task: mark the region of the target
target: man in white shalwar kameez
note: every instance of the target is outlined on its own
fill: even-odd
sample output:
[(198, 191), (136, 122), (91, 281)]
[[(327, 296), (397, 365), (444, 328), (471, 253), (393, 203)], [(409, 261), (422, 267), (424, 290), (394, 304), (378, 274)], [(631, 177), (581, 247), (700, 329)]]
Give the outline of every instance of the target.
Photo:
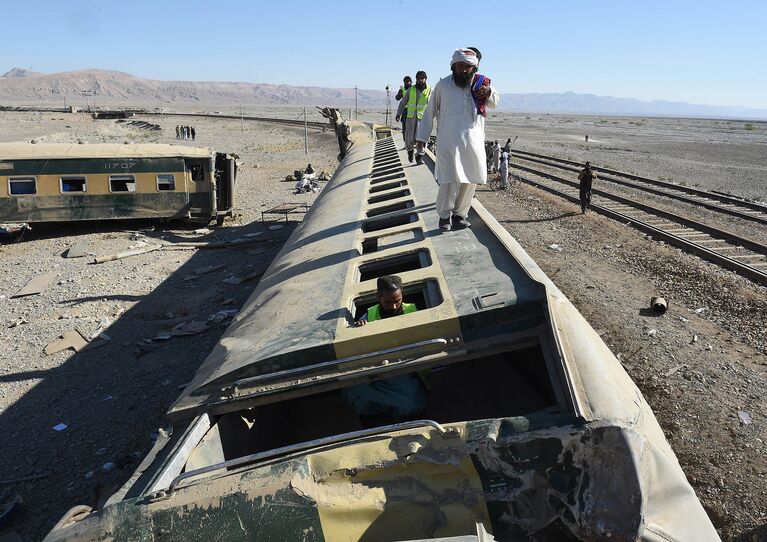
[(436, 207), (439, 217), (439, 227), (445, 231), (470, 227), (467, 217), (476, 186), (487, 182), (487, 164), (485, 146), (485, 116), (479, 113), (476, 99), (487, 107), (495, 108), (499, 101), (499, 94), (490, 85), (482, 86), (472, 93), (472, 82), (478, 66), (480, 57), (474, 49), (462, 48), (454, 52), (451, 62), (452, 75), (441, 79), (432, 89), (431, 96), (423, 116), (417, 127), (416, 139), (418, 148), (421, 152), (432, 131), (435, 118), (437, 123), (436, 161), (435, 178), (439, 185)]

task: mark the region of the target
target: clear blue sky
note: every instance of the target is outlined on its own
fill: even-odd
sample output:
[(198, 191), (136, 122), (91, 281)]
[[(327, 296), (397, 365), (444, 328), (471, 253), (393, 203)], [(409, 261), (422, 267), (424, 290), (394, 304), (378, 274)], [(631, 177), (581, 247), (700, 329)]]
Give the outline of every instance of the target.
[(304, 0), (270, 1), (126, 0), (6, 0), (2, 2), (3, 35), (0, 50), (0, 73), (17, 66), (47, 73), (90, 68), (115, 69), (150, 79), (235, 81), (340, 87), (383, 88), (388, 83), (397, 86), (404, 74), (426, 69), (432, 83), (448, 73), (449, 58), (454, 48), (473, 44), (483, 51), (482, 70), (501, 92), (573, 92), (645, 99), (663, 99), (715, 105), (739, 105), (767, 109), (767, 2), (754, 0), (725, 2), (702, 0), (542, 0), (486, 2), (371, 0), (324, 2)]

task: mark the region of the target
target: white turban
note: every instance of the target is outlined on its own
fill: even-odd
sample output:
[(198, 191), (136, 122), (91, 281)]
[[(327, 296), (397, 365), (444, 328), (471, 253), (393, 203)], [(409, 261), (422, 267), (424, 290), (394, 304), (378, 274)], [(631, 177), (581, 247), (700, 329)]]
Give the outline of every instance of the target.
[(463, 62), (475, 67), (479, 65), (479, 60), (476, 52), (470, 49), (466, 48), (460, 48), (455, 50), (452, 56), (451, 62), (450, 66), (458, 62)]

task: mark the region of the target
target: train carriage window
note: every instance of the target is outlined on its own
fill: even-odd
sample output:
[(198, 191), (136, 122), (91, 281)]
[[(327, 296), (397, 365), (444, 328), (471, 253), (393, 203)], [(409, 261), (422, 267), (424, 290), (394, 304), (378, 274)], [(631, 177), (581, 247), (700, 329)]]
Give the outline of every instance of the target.
[(87, 186), (86, 177), (82, 176), (72, 176), (70, 177), (60, 177), (60, 189), (61, 193), (82, 193), (87, 191)]
[(195, 181), (200, 182), (205, 180), (204, 171), (204, 167), (200, 164), (195, 164), (197, 165), (192, 165), (190, 169), (191, 173), (192, 180)]
[(109, 182), (110, 192), (136, 192), (136, 180), (134, 175), (109, 175)]
[(36, 186), (36, 179), (33, 177), (26, 177), (22, 178), (9, 178), (9, 195), (28, 195), (37, 193)]
[(171, 174), (157, 174), (157, 187), (158, 191), (175, 191), (175, 175)]

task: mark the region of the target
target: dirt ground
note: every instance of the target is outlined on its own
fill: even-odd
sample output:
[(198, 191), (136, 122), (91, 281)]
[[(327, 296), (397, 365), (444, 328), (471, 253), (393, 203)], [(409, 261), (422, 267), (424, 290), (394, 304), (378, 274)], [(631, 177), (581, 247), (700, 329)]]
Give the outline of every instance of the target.
[[(233, 286), (222, 281), (230, 275), (241, 276), (267, 265), (292, 227), (268, 231), (260, 224), (261, 210), (284, 201), (313, 201), (314, 195), (292, 196), (292, 186), (280, 180), (310, 161), (316, 169), (334, 170), (338, 151), (333, 134), (310, 132), (310, 155), (303, 155), (303, 130), (263, 124), (232, 121), (166, 117), (146, 120), (163, 125), (162, 135), (109, 122), (62, 115), (0, 113), (0, 142), (41, 138), (47, 141), (154, 141), (175, 143), (175, 124), (195, 125), (199, 139), (191, 144), (237, 153), (243, 162), (238, 181), (237, 216), (222, 228), (196, 235), (193, 227), (145, 222), (39, 228), (20, 243), (0, 245), (0, 269), (7, 278), (0, 287), (0, 429), (7, 438), (0, 455), (1, 491), (22, 496), (24, 504), (9, 524), (27, 540), (40, 540), (67, 509), (76, 504), (93, 504), (127, 478), (151, 445), (154, 430), (163, 425), (164, 412), (223, 333), (231, 310), (238, 309), (255, 286), (256, 280)], [(477, 196), (517, 239), (602, 336), (646, 396), (707, 512), (725, 540), (767, 540), (767, 446), (765, 386), (767, 382), (767, 295), (766, 289), (593, 213), (580, 215), (574, 206), (522, 185), (503, 193), (480, 189)], [(766, 134), (761, 124), (754, 132), (732, 126), (732, 138), (715, 122), (643, 119), (641, 127), (626, 119), (499, 115), (488, 120), (488, 136), (502, 141), (519, 133), (518, 148), (600, 163), (615, 168), (709, 186), (734, 167), (729, 156), (741, 156), (743, 168), (733, 168), (725, 188), (748, 197), (764, 194), (765, 155), (757, 151)], [(106, 254), (158, 239), (231, 239), (258, 232), (275, 240), (235, 250), (161, 251), (99, 265), (60, 256), (69, 246), (87, 240), (95, 254)], [(95, 349), (44, 356), (44, 346), (72, 328), (90, 334), (101, 327), (111, 340)], [(32, 275), (55, 270), (58, 279), (40, 296), (10, 299)], [(206, 330), (198, 334), (146, 342), (183, 322), (206, 322)], [(649, 298), (658, 294), (669, 301), (669, 311), (659, 318), (648, 314)], [(221, 265), (225, 267), (198, 276), (195, 271)], [(583, 146), (583, 133), (591, 135), (589, 146)], [(60, 432), (52, 428), (61, 422), (68, 426)], [(659, 143), (658, 133), (673, 134)]]

